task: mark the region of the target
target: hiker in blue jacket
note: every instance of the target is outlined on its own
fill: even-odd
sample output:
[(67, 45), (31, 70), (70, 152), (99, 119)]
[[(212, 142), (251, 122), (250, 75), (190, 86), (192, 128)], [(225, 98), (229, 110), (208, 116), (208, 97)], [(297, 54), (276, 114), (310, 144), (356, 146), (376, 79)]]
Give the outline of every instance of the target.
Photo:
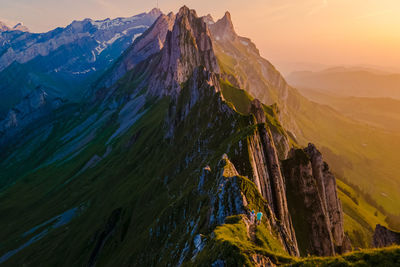
[(251, 224), (254, 224), (255, 220), (255, 212), (253, 209), (250, 214), (250, 220)]
[(261, 224), (261, 220), (262, 220), (263, 213), (261, 211), (257, 213), (257, 225)]

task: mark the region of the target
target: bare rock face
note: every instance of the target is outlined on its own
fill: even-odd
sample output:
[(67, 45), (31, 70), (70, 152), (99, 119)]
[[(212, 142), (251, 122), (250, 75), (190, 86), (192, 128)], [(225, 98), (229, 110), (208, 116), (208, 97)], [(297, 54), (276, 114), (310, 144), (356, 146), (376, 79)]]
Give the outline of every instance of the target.
[(225, 154), (218, 165), (217, 173), (217, 194), (211, 198), (211, 214), (209, 224), (211, 225), (215, 223), (220, 224), (224, 223), (226, 217), (237, 214), (241, 214), (245, 213), (246, 202), (241, 193), (241, 191), (237, 181), (238, 173), (234, 165), (233, 165)]
[[(198, 66), (200, 67), (195, 68), (193, 72), (191, 77), (187, 80), (185, 84), (186, 93), (188, 97), (187, 101), (178, 106), (176, 102), (171, 105), (166, 119), (168, 128), (166, 137), (168, 138), (173, 136), (175, 128), (189, 115), (189, 113), (196, 103), (200, 100), (210, 96), (220, 91), (219, 81), (217, 77), (214, 73), (209, 71), (204, 67)], [(231, 110), (226, 109), (226, 105), (220, 105), (219, 109), (225, 107), (225, 113), (232, 113)]]
[(171, 31), (175, 21), (175, 16), (172, 12), (167, 15), (161, 14), (150, 28), (139, 37), (135, 40), (131, 47), (125, 53), (121, 61), (117, 63), (113, 70), (111, 75), (109, 75), (104, 83), (105, 87), (109, 87), (115, 83), (119, 79), (129, 71), (133, 69), (137, 64), (146, 59), (150, 56), (159, 52), (163, 48), (166, 37), (168, 31)]
[(227, 11), (224, 16), (224, 17), (219, 20), (214, 24), (210, 24), (210, 28), (213, 33), (213, 34), (217, 40), (228, 40), (233, 41), (237, 39), (238, 39), (238, 37), (234, 29), (230, 13)]
[(259, 254), (255, 254), (251, 256), (253, 257), (252, 258), (255, 263), (255, 266), (260, 267), (273, 267), (277, 266), (267, 257)]
[(292, 214), (293, 222), (301, 254), (305, 255), (310, 254), (322, 256), (327, 256), (349, 251), (351, 248), (348, 238), (344, 235), (343, 218), (343, 213), (340, 201), (337, 195), (336, 181), (327, 164), (323, 161), (321, 153), (316, 149), (314, 145), (311, 144), (303, 150), (292, 150), (290, 158), (284, 162), (284, 167), (288, 200), (289, 210)]
[(166, 38), (164, 46), (161, 52), (160, 62), (154, 72), (149, 85), (150, 94), (159, 96), (168, 95), (177, 96), (181, 89), (181, 85), (188, 80), (198, 66), (202, 66), (208, 71), (219, 74), (219, 67), (214, 53), (209, 30), (203, 19), (198, 17), (195, 11), (184, 6), (180, 10), (176, 17), (172, 31), (168, 32)]
[(207, 24), (208, 25), (214, 24), (215, 22), (213, 18), (209, 13), (207, 16), (203, 16), (202, 18)]
[(254, 99), (251, 104), (250, 109), (250, 113), (254, 115), (257, 121), (257, 123), (265, 123), (266, 121), (266, 120), (263, 108), (262, 109), (262, 104), (258, 99)]
[(253, 180), (263, 197), (267, 200), (272, 211), (276, 218), (281, 221), (285, 238), (291, 241), (288, 251), (293, 255), (299, 255), (297, 243), (289, 211), (287, 205), (286, 192), (283, 175), (282, 174), (276, 148), (270, 131), (265, 124), (266, 118), (260, 102), (256, 99), (252, 104), (250, 111), (255, 117), (258, 124), (257, 130), (253, 136), (248, 139), (248, 149), (251, 161)]
[[(274, 141), (274, 143), (277, 149), (278, 159), (283, 160), (287, 158), (288, 153), (290, 149), (289, 140), (287, 134), (283, 132), (271, 132), (271, 135)], [(254, 99), (251, 103), (250, 107), (249, 108), (249, 113), (253, 114), (255, 116), (257, 123), (266, 123), (267, 121), (265, 115), (264, 108), (263, 110), (263, 105), (258, 99)]]
[(377, 248), (385, 247), (393, 245), (400, 245), (400, 233), (392, 231), (383, 226), (377, 223), (376, 228), (373, 237), (373, 245), (376, 249)]
[(35, 120), (39, 119), (48, 115), (54, 110), (58, 108), (63, 104), (63, 100), (47, 94), (45, 88), (37, 87), (39, 88), (34, 89), (31, 93), (24, 97), (22, 101), (17, 105), (8, 111), (6, 117), (2, 120), (0, 120), (0, 146), (8, 140), (13, 137), (24, 129), (24, 127), (29, 125), (35, 122)]
[(0, 21), (0, 32), (7, 31), (11, 30), (10, 29), (6, 24)]
[(24, 32), (29, 32), (29, 29), (21, 23), (16, 24), (13, 28), (13, 30)]

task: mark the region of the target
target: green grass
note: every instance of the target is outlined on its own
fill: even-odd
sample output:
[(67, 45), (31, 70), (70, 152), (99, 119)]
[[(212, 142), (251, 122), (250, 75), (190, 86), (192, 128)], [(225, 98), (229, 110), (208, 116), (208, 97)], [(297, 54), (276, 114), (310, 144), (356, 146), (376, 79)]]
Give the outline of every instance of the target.
[(216, 259), (224, 259), (227, 266), (255, 266), (251, 258), (254, 254), (262, 255), (271, 259), (274, 263), (279, 264), (291, 262), (291, 258), (284, 252), (280, 243), (270, 232), (264, 224), (257, 227), (256, 234), (256, 238), (257, 242), (252, 242), (247, 234), (246, 226), (242, 218), (243, 215), (237, 215), (226, 218), (225, 224), (217, 227), (212, 234), (212, 238), (204, 249), (196, 258), (194, 264), (197, 266), (210, 266)]
[[(365, 200), (362, 196), (357, 194), (355, 190), (340, 180), (337, 180), (338, 190), (338, 195), (341, 201), (344, 214), (344, 223), (345, 231), (350, 238), (353, 248), (367, 248), (371, 246), (373, 233), (377, 224), (388, 226), (385, 222), (385, 215), (369, 204)], [(356, 202), (353, 200), (356, 199)]]
[(363, 250), (351, 253), (346, 254), (341, 256), (329, 257), (310, 257), (299, 260), (295, 260), (298, 262), (289, 264), (289, 266), (328, 266), (332, 267), (347, 266), (380, 266), (384, 267), (391, 266), (400, 266), (400, 249), (399, 245), (394, 247), (387, 248), (381, 249), (375, 249)]
[(244, 90), (236, 88), (231, 84), (227, 81), (220, 80), (221, 87), (222, 93), (225, 99), (230, 102), (233, 103), (237, 111), (243, 114), (248, 114), (251, 103), (251, 101), (254, 99)]

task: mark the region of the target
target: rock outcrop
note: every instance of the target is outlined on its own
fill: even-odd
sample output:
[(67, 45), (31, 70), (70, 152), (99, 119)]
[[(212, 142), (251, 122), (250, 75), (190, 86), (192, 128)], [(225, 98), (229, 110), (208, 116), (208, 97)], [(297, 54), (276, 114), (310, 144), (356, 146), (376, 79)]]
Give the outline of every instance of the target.
[(178, 11), (172, 31), (168, 32), (166, 38), (165, 43), (160, 56), (160, 61), (153, 73), (150, 81), (149, 88), (150, 94), (160, 96), (170, 95), (176, 98), (181, 89), (181, 85), (188, 80), (193, 73), (194, 69), (200, 66), (211, 72), (219, 74), (219, 67), (214, 52), (210, 34), (207, 25), (202, 18), (198, 17), (195, 11), (184, 6)]
[[(227, 40), (232, 41), (236, 40), (238, 37), (234, 29), (233, 22), (232, 24), (231, 14), (228, 12), (226, 12), (223, 18), (222, 18), (215, 23), (210, 23), (210, 29), (217, 40), (220, 41), (224, 40), (225, 41)], [(210, 22), (210, 21), (207, 17), (206, 21)]]
[(303, 150), (299, 149), (291, 151), (289, 159), (284, 162), (284, 167), (289, 210), (293, 218), (293, 222), (300, 251), (302, 255), (312, 254), (323, 256), (333, 255), (351, 250), (351, 246), (349, 240), (344, 234), (343, 219), (343, 213), (340, 201), (337, 196), (336, 181), (327, 164), (323, 161), (321, 153), (316, 149), (314, 145), (311, 144)]
[(35, 121), (48, 115), (54, 110), (58, 108), (65, 102), (61, 99), (53, 96), (48, 95), (45, 88), (38, 87), (25, 97), (23, 99), (20, 103), (13, 108), (9, 110), (6, 116), (3, 120), (0, 120), (0, 146), (9, 141), (9, 139), (13, 137), (20, 132), (27, 126), (35, 122)]
[(166, 36), (168, 31), (171, 31), (175, 21), (175, 16), (172, 12), (167, 15), (161, 14), (150, 28), (139, 37), (135, 40), (131, 47), (125, 52), (121, 59), (113, 68), (110, 75), (108, 75), (106, 80), (100, 86), (110, 87), (112, 85), (119, 79), (129, 71), (133, 69), (136, 65), (150, 56), (159, 52), (160, 52), (164, 45)]
[(219, 173), (216, 178), (217, 185), (217, 192), (215, 196), (211, 198), (211, 214), (209, 222), (210, 225), (216, 224), (223, 224), (226, 217), (237, 214), (241, 214), (245, 213), (245, 206), (248, 204), (245, 198), (242, 194), (237, 180), (239, 175), (234, 165), (233, 165), (225, 154), (218, 165), (218, 169)]
[(19, 23), (15, 25), (12, 29), (12, 30), (24, 32), (29, 32), (28, 26), (27, 28), (24, 24), (23, 26), (23, 23)]
[(9, 31), (10, 29), (6, 24), (0, 21), (0, 32)]
[(213, 41), (216, 51), (217, 58), (226, 65), (220, 67), (225, 70), (229, 68), (229, 73), (221, 73), (221, 76), (237, 87), (245, 90), (263, 103), (269, 105), (277, 103), (280, 108), (279, 118), (284, 127), (291, 132), (299, 133), (299, 128), (296, 122), (289, 114), (289, 108), (297, 108), (298, 103), (294, 101), (293, 92), (292, 88), (287, 84), (284, 78), (272, 64), (261, 56), (259, 51), (254, 43), (248, 38), (237, 35), (233, 26), (231, 15), (227, 12), (224, 17), (213, 24), (209, 26)]
[(400, 245), (400, 233), (398, 232), (392, 231), (383, 226), (379, 224), (377, 224), (374, 232), (373, 239), (373, 247), (378, 248), (385, 247), (393, 245)]
[(248, 149), (250, 161), (252, 168), (252, 172), (253, 180), (263, 197), (267, 200), (270, 207), (275, 216), (282, 224), (283, 230), (292, 245), (291, 251), (288, 251), (293, 255), (299, 255), (297, 243), (289, 211), (287, 205), (286, 192), (283, 175), (282, 175), (276, 147), (270, 131), (265, 123), (266, 119), (264, 111), (261, 104), (258, 100), (252, 102), (250, 111), (255, 117), (258, 124), (257, 129), (252, 137), (248, 139)]

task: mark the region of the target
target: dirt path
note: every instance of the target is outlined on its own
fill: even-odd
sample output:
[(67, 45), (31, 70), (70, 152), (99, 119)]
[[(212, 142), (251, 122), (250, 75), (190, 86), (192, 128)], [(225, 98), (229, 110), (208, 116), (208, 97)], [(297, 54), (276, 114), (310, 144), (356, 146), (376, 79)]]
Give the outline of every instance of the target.
[(257, 227), (255, 223), (252, 224), (250, 220), (246, 217), (242, 219), (245, 223), (247, 231), (247, 236), (249, 237), (250, 241), (254, 243), (256, 240), (256, 229)]

